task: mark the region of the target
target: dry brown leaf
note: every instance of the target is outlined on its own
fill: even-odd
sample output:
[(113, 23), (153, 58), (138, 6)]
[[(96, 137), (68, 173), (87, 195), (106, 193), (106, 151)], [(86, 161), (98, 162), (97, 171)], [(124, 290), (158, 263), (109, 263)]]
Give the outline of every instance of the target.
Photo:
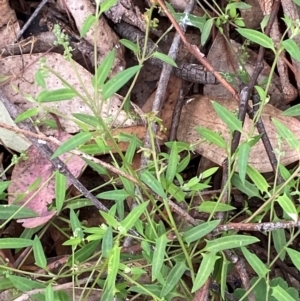
[[(12, 77), (12, 81), (2, 86), (3, 93), (7, 96), (7, 98), (24, 110), (37, 106), (37, 103), (30, 102), (25, 98), (26, 94), (35, 97), (41, 92), (42, 88), (34, 84), (35, 73), (39, 69), (39, 65), (38, 61), (42, 54), (25, 54), (27, 55), (9, 57), (3, 58), (0, 62), (1, 73)], [(62, 126), (66, 132), (71, 133), (78, 132), (80, 128), (69, 118), (74, 119), (71, 114), (78, 113), (93, 114), (90, 108), (78, 97), (74, 97), (72, 100), (44, 103), (43, 106), (57, 113), (58, 117), (65, 117), (60, 119)], [(83, 87), (77, 78), (71, 63), (64, 59), (62, 55), (55, 53), (49, 53), (42, 55), (46, 60), (46, 64), (52, 68), (66, 80), (71, 85), (83, 95), (85, 95)], [(102, 118), (109, 118), (114, 120), (121, 104), (120, 98), (115, 94), (111, 99), (107, 100), (103, 103)], [(92, 74), (75, 62), (72, 62), (75, 66), (83, 84), (89, 95), (93, 96), (92, 78)], [(58, 78), (49, 72), (49, 76), (45, 79), (48, 91), (64, 88), (64, 86)], [(116, 126), (130, 126), (136, 124), (127, 118), (126, 113), (122, 110), (115, 123)], [(49, 130), (45, 134), (53, 134), (53, 131)]]
[[(177, 133), (177, 140), (191, 143), (195, 143), (200, 140), (200, 136), (195, 129), (196, 126), (205, 127), (216, 132), (220, 133), (227, 143), (230, 143), (230, 137), (228, 128), (218, 116), (213, 108), (211, 100), (217, 101), (232, 112), (237, 110), (238, 106), (236, 101), (232, 99), (220, 99), (210, 98), (203, 96), (198, 96), (192, 101), (186, 104), (182, 111), (180, 123)], [(300, 121), (291, 117), (286, 117), (281, 115), (282, 111), (276, 108), (271, 105), (267, 104), (264, 109), (262, 115), (262, 120), (269, 138), (274, 149), (279, 149), (276, 130), (270, 118), (275, 118), (285, 125), (300, 139), (299, 129), (300, 127)], [(266, 152), (261, 139), (251, 150), (248, 163), (254, 167), (260, 172), (270, 172), (272, 169)], [(221, 166), (226, 156), (225, 150), (207, 142), (202, 142), (196, 146), (196, 151), (200, 154)], [(281, 150), (286, 154), (280, 160), (281, 164), (287, 165), (299, 160), (299, 154), (295, 151), (290, 149), (286, 143), (283, 143)], [(244, 131), (248, 134), (252, 122), (248, 117), (245, 118)], [(258, 135), (257, 130), (253, 135)]]
[[(238, 60), (243, 56), (247, 55), (245, 67), (250, 76), (252, 74), (257, 60), (257, 54), (253, 51), (251, 49), (243, 50), (241, 45), (231, 40), (231, 46), (234, 51), (234, 53), (225, 40), (223, 36), (219, 33), (214, 41), (207, 58), (216, 71), (227, 73), (236, 74), (240, 68), (240, 64)], [(276, 74), (273, 74), (271, 84), (269, 90), (270, 100), (270, 104), (282, 109), (284, 109), (285, 103), (284, 96), (282, 92), (280, 80)], [(221, 84), (217, 85), (208, 84), (204, 86), (204, 95), (211, 97), (231, 98), (231, 95)], [(258, 83), (264, 82), (271, 72), (270, 66), (264, 61), (264, 67), (258, 78)], [(238, 83), (234, 84), (232, 81), (230, 84), (238, 91), (239, 90)]]
[[(24, 204), (31, 198), (32, 198), (26, 205), (26, 207), (33, 210), (40, 216), (37, 217), (24, 219), (20, 219), (17, 221), (23, 223), (23, 227), (28, 228), (33, 228), (46, 223), (56, 214), (56, 211), (48, 211), (48, 205), (51, 204), (55, 195), (54, 178), (47, 182), (55, 170), (52, 163), (42, 156), (38, 150), (32, 145), (27, 151), (28, 159), (24, 161), (21, 161), (14, 167), (11, 179), (11, 184), (8, 188), (9, 196), (8, 200), (9, 204), (13, 204), (15, 201), (18, 194), (26, 193), (25, 198), (17, 204)], [(85, 161), (79, 157), (74, 155), (70, 156), (70, 154), (65, 154), (59, 157), (64, 161), (73, 175), (77, 177), (81, 174), (82, 169), (85, 165)], [(28, 191), (29, 186), (35, 182), (39, 177), (41, 180), (40, 185), (33, 191)], [(63, 132), (63, 138), (61, 135), (60, 140), (65, 141), (71, 136)], [(51, 149), (55, 150), (56, 146), (50, 144)], [(44, 187), (37, 192), (37, 190), (45, 183)], [(70, 186), (69, 181), (67, 186)]]

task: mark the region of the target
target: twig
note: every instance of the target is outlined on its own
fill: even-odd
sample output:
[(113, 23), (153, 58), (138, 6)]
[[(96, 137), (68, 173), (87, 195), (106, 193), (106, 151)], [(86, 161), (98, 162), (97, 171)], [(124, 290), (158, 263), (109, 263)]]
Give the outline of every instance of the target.
[(193, 54), (198, 61), (209, 71), (213, 73), (213, 74), (222, 85), (232, 94), (233, 98), (239, 101), (238, 94), (232, 86), (223, 78), (219, 72), (215, 71), (211, 64), (210, 64), (204, 56), (200, 51), (196, 45), (193, 45), (188, 42), (185, 36), (183, 31), (172, 15), (167, 8), (163, 0), (157, 0), (157, 1), (163, 9), (165, 13), (168, 17), (174, 27), (185, 45), (191, 54)]
[[(27, 292), (23, 294), (19, 297), (13, 300), (16, 301), (26, 301), (31, 299), (31, 296), (40, 293), (44, 293), (45, 291), (44, 287), (43, 289), (35, 289)], [(65, 283), (60, 285), (56, 285), (52, 286), (53, 290), (56, 291), (61, 290), (65, 290), (69, 288), (73, 288), (74, 287), (74, 283), (72, 282), (68, 282), (70, 283)], [(83, 284), (84, 284), (88, 281), (92, 281), (94, 279), (90, 279), (90, 277), (86, 277), (88, 278), (81, 279), (76, 282), (80, 285)]]
[[(138, 182), (135, 178), (119, 169), (97, 158), (93, 157), (78, 150), (71, 150), (70, 153), (91, 161), (102, 166), (108, 170), (118, 175), (126, 178), (135, 184), (138, 184)], [(52, 136), (47, 136), (41, 133), (40, 134), (31, 132), (31, 131), (26, 130), (22, 129), (0, 122), (0, 127), (14, 132), (22, 134), (28, 137), (37, 138), (42, 144), (45, 140), (46, 141), (53, 143), (59, 146), (63, 143), (62, 142)]]
[[(45, 158), (51, 162), (55, 169), (65, 176), (69, 180), (71, 184), (75, 187), (87, 198), (93, 203), (95, 207), (105, 212), (108, 212), (108, 208), (101, 203), (77, 178), (72, 174), (64, 162), (58, 158), (51, 159), (53, 152), (45, 142), (33, 137), (28, 137), (28, 139), (39, 151)], [(22, 112), (18, 107), (11, 103), (0, 89), (0, 98), (2, 102), (6, 108), (12, 118), (14, 119)], [(31, 122), (23, 121), (18, 124), (23, 130), (35, 132), (35, 129)], [(134, 230), (130, 229), (128, 232), (133, 235), (139, 237), (140, 235)]]
[(19, 32), (17, 36), (17, 40), (19, 40), (24, 33), (28, 28), (33, 20), (34, 20), (39, 13), (43, 7), (48, 1), (49, 0), (42, 0), (42, 1), (35, 10)]
[[(168, 64), (164, 63), (163, 66), (156, 93), (152, 108), (152, 112), (160, 112), (163, 105), (163, 99), (164, 101), (167, 86), (172, 70), (172, 66)], [(175, 60), (179, 51), (180, 37), (178, 31), (174, 36), (172, 44), (169, 50), (168, 56)], [(193, 9), (195, 4), (195, 0), (190, 0), (186, 6), (184, 13), (189, 14)], [(148, 131), (146, 137), (145, 135), (144, 146), (146, 148), (150, 148), (151, 144), (150, 137)], [(148, 159), (142, 154), (141, 163), (142, 167), (147, 165)], [(185, 32), (187, 26), (185, 24), (181, 24), (180, 30), (180, 31), (184, 30)], [(156, 133), (157, 131), (157, 125), (153, 125), (153, 132)]]
[(247, 231), (252, 232), (256, 231), (261, 232), (274, 231), (280, 229), (291, 229), (300, 227), (300, 220), (296, 222), (292, 221), (271, 222), (257, 223), (229, 223), (222, 225), (217, 226), (212, 232), (212, 234), (216, 235), (222, 232), (227, 231), (233, 230), (238, 231)]

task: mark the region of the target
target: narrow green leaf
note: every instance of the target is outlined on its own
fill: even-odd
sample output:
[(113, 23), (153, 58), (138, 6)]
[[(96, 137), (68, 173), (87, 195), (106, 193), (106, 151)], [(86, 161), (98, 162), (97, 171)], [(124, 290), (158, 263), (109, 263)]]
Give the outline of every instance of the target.
[(13, 283), (9, 280), (11, 279), (5, 278), (4, 279), (1, 275), (0, 278), (0, 291), (3, 292), (3, 291), (14, 287)]
[(154, 176), (147, 170), (146, 170), (141, 173), (141, 178), (140, 176), (141, 181), (145, 183), (148, 186), (156, 193), (161, 197), (163, 198), (167, 198), (166, 197), (165, 191), (162, 188), (162, 186)]
[(223, 300), (227, 300), (225, 298), (225, 292), (227, 289), (227, 282), (228, 272), (228, 268), (231, 262), (222, 254), (223, 256), (222, 260), (221, 277), (220, 286), (221, 284), (221, 296)]
[(107, 11), (108, 10), (118, 2), (118, 0), (103, 0), (105, 1), (101, 1), (100, 8), (100, 14), (102, 14), (102, 13)]
[[(77, 251), (75, 252), (74, 256), (75, 262), (81, 263), (88, 259), (96, 250), (98, 247), (100, 243), (100, 241), (99, 240), (95, 240), (90, 242)], [(70, 255), (68, 262), (69, 263), (71, 264), (72, 259)]]
[[(91, 143), (87, 144), (86, 144), (79, 147), (79, 150), (84, 153), (92, 155), (106, 154), (113, 149), (111, 147), (104, 144), (104, 143), (100, 146), (99, 147), (99, 143)], [(86, 162), (86, 159), (85, 160)]]
[(54, 295), (54, 291), (51, 284), (50, 284), (46, 287), (45, 292), (45, 300), (48, 301), (55, 301)]
[(115, 93), (127, 83), (142, 67), (142, 66), (137, 65), (139, 66), (134, 66), (126, 69), (122, 71), (109, 80), (103, 85), (102, 96), (103, 100), (105, 100), (112, 96)]
[(243, 184), (245, 183), (246, 172), (248, 163), (249, 155), (251, 148), (249, 144), (245, 142), (239, 146), (238, 153), (238, 167), (239, 175), (240, 179)]
[(278, 285), (272, 288), (272, 296), (279, 301), (285, 300), (283, 301), (296, 301), (288, 292), (279, 285)]
[(246, 248), (242, 247), (241, 249), (243, 253), (244, 256), (250, 265), (259, 277), (263, 278), (270, 270), (266, 267), (264, 263), (258, 258), (256, 254), (252, 253)]
[(176, 172), (179, 173), (183, 171), (188, 165), (191, 159), (191, 156), (189, 152), (187, 155), (188, 156), (186, 156), (178, 163)]
[(33, 244), (33, 251), (35, 262), (35, 264), (43, 269), (46, 269), (47, 265), (47, 261), (42, 245), (38, 236), (35, 236)]
[(300, 6), (300, 0), (293, 0), (293, 1), (296, 5)]
[(70, 221), (73, 233), (73, 237), (76, 238), (78, 237), (81, 241), (82, 240), (84, 236), (81, 223), (78, 218), (74, 211), (74, 210), (71, 209), (70, 212)]
[(247, 173), (248, 175), (256, 186), (261, 192), (268, 192), (269, 185), (266, 180), (256, 169), (249, 165), (247, 167)]
[(0, 241), (0, 249), (16, 249), (21, 248), (28, 247), (33, 245), (33, 241), (29, 239), (19, 238), (1, 238)]
[(284, 193), (284, 194), (278, 197), (277, 200), (280, 206), (287, 215), (296, 222), (298, 221), (298, 213), (296, 208), (292, 200)]
[(118, 189), (120, 190), (115, 190), (107, 191), (100, 193), (97, 195), (95, 196), (98, 198), (108, 200), (112, 200), (123, 201), (128, 197), (130, 196), (127, 191), (126, 191), (123, 189)]
[(221, 148), (226, 150), (227, 146), (226, 147), (226, 142), (220, 134), (213, 131), (209, 129), (202, 127), (195, 127), (196, 131), (205, 139), (209, 142), (214, 144)]
[[(286, 239), (285, 230), (283, 229), (277, 229), (271, 231), (272, 236), (275, 249), (278, 252), (276, 253), (280, 253), (280, 258), (283, 262), (285, 259), (286, 251), (283, 251), (287, 243)], [(275, 221), (273, 222), (282, 222), (277, 218), (273, 220)]]
[(111, 71), (115, 58), (115, 50), (113, 50), (108, 53), (108, 54), (102, 61), (100, 65), (98, 66), (96, 75), (95, 76), (92, 81), (93, 85), (93, 86), (95, 89), (99, 89), (103, 87), (104, 83), (108, 77), (110, 71)]
[(217, 102), (213, 101), (212, 100), (212, 104), (215, 110), (218, 115), (222, 120), (229, 128), (232, 131), (237, 131), (242, 132), (243, 128), (242, 126), (242, 122), (238, 119), (236, 115), (231, 112)]
[(195, 15), (183, 13), (175, 13), (174, 16), (177, 21), (182, 24), (185, 24), (189, 26), (192, 26), (199, 29), (202, 32), (207, 18), (205, 14), (203, 17), (200, 17)]
[(203, 249), (206, 251), (217, 252), (225, 250), (229, 250), (235, 248), (242, 247), (259, 241), (259, 239), (255, 237), (251, 236), (241, 235), (231, 235), (229, 236), (225, 236), (220, 238), (214, 239), (216, 240), (210, 241), (206, 240), (207, 243), (205, 248)]
[(203, 27), (203, 28), (201, 36), (201, 45), (204, 46), (208, 39), (211, 32), (212, 27), (214, 23), (214, 18), (209, 18), (205, 23)]
[(286, 250), (295, 267), (300, 271), (300, 252), (290, 248), (286, 248)]
[(91, 139), (93, 135), (93, 133), (87, 132), (81, 132), (75, 135), (70, 138), (57, 148), (53, 155), (52, 155), (51, 159), (53, 159), (69, 151), (74, 149), (79, 146), (85, 143)]
[(120, 39), (119, 42), (125, 46), (125, 47), (129, 49), (136, 54), (138, 53), (138, 49), (137, 45), (129, 40), (125, 39)]
[(166, 247), (168, 240), (165, 233), (158, 238), (156, 240), (155, 247), (153, 255), (152, 268), (152, 282), (156, 280), (159, 275), (164, 261), (164, 257), (166, 253)]
[(236, 174), (235, 173), (232, 177), (232, 183), (236, 188), (244, 193), (250, 197), (256, 197), (261, 198), (260, 195), (260, 194), (257, 188), (254, 184), (250, 183), (246, 180), (245, 179), (245, 183), (242, 183), (238, 175)]
[(52, 90), (53, 91), (44, 90), (38, 94), (37, 101), (41, 103), (50, 102), (61, 101), (65, 100), (69, 100), (76, 96), (77, 94), (73, 89), (67, 88), (60, 88), (62, 89)]
[(101, 247), (102, 254), (104, 258), (108, 258), (109, 256), (110, 251), (112, 250), (113, 244), (113, 233), (112, 228), (111, 226), (107, 228), (103, 237), (102, 244), (102, 249)]
[(192, 289), (192, 293), (196, 291), (202, 287), (205, 283), (208, 278), (212, 272), (216, 261), (216, 260), (221, 257), (215, 255), (215, 253), (211, 253), (205, 254), (207, 253), (202, 253), (203, 260), (202, 258), (202, 260), (195, 279)]
[(56, 201), (55, 199), (56, 208), (58, 213), (60, 212), (63, 206), (65, 200), (65, 196), (67, 187), (67, 181), (66, 176), (57, 171), (55, 173), (55, 193)]
[(0, 193), (3, 193), (6, 189), (11, 183), (11, 181), (3, 181), (5, 182), (0, 182)]
[(28, 278), (23, 277), (19, 276), (11, 275), (7, 275), (7, 276), (14, 285), (14, 287), (23, 292), (27, 292), (32, 290), (33, 289), (44, 289), (46, 286), (40, 282), (34, 281)]
[(200, 239), (209, 233), (214, 229), (217, 227), (220, 222), (220, 220), (215, 220), (208, 222), (204, 222), (204, 223), (190, 229), (184, 232), (183, 233), (183, 237), (185, 241), (189, 244), (192, 242), (193, 242)]
[(198, 211), (201, 212), (211, 213), (212, 211), (217, 212), (225, 212), (233, 210), (237, 209), (236, 208), (230, 205), (222, 203), (219, 203), (211, 201), (205, 201), (201, 203), (202, 204), (198, 207)]
[(232, 3), (231, 3), (226, 6), (226, 10), (228, 10), (232, 8), (240, 9), (243, 10), (250, 9), (252, 6), (244, 2), (234, 2)]
[(300, 116), (300, 104), (298, 104), (290, 107), (286, 110), (282, 112), (282, 115), (285, 116), (291, 116), (293, 117)]
[(23, 218), (35, 217), (39, 215), (34, 211), (25, 207), (21, 208), (21, 206), (17, 205), (0, 205), (0, 219), (5, 220), (9, 219), (13, 216), (14, 219)]
[(100, 211), (100, 213), (103, 217), (108, 225), (112, 226), (115, 230), (116, 229), (119, 227), (119, 222), (112, 216), (108, 213), (103, 211)]
[(269, 37), (267, 35), (255, 30), (246, 28), (239, 28), (237, 29), (236, 29), (239, 33), (240, 34), (249, 40), (265, 48), (268, 48), (273, 50), (274, 52), (274, 45), (273, 40)]
[[(107, 289), (109, 292), (112, 288), (114, 293), (116, 279), (120, 262), (120, 252), (121, 248), (115, 245), (112, 249), (109, 255), (108, 265), (108, 269), (107, 276), (105, 284), (105, 290)], [(112, 300), (107, 300), (110, 301)]]
[(97, 128), (99, 125), (99, 121), (97, 117), (88, 114), (78, 113), (74, 113), (73, 116), (82, 122), (87, 124), (95, 128)]
[(220, 167), (213, 167), (208, 169), (204, 171), (202, 171), (204, 172), (200, 174), (200, 179), (206, 179), (213, 175), (219, 168)]
[(184, 262), (185, 261), (178, 261), (175, 266), (172, 268), (167, 277), (165, 283), (162, 288), (160, 295), (160, 297), (164, 297), (169, 294), (178, 283), (187, 268)]
[(167, 55), (156, 51), (152, 55), (153, 57), (158, 59), (174, 67), (177, 67), (177, 65), (175, 61)]
[(149, 201), (146, 201), (133, 208), (133, 209), (121, 223), (120, 221), (120, 225), (127, 231), (134, 226), (135, 223), (145, 211), (149, 203)]
[(92, 15), (89, 15), (85, 20), (80, 30), (80, 37), (83, 38), (86, 34), (97, 21), (97, 20), (96, 16)]
[(109, 176), (109, 174), (106, 168), (103, 167), (88, 159), (83, 158), (86, 163), (94, 170), (100, 175), (105, 175)]
[(17, 123), (22, 121), (26, 119), (37, 115), (39, 111), (39, 109), (37, 108), (31, 108), (27, 110), (18, 115), (15, 119), (16, 124)]
[(46, 89), (46, 85), (45, 76), (44, 72), (40, 69), (36, 71), (35, 76), (35, 84), (38, 86), (43, 87), (41, 88)]
[[(125, 156), (126, 159), (129, 164), (132, 164), (134, 156), (136, 153), (138, 147), (142, 146), (143, 142), (134, 135), (126, 135), (127, 137), (126, 142), (130, 143), (129, 144), (129, 146), (127, 148)], [(121, 134), (119, 138), (119, 141), (123, 141), (124, 140), (120, 140), (122, 137), (125, 141), (124, 137), (124, 133), (123, 135)]]
[(297, 44), (294, 40), (290, 39), (282, 41), (282, 44), (284, 48), (290, 55), (293, 58), (299, 62), (300, 62), (300, 50)]
[(167, 168), (166, 173), (166, 180), (170, 183), (172, 183), (176, 174), (177, 170), (178, 160), (179, 162), (179, 156), (176, 143), (175, 141), (172, 145), (170, 154)]

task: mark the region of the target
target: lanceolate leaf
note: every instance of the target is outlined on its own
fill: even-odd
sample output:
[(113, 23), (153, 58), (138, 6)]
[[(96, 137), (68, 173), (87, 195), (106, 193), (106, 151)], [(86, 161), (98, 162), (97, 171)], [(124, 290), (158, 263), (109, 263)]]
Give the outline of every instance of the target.
[(35, 217), (39, 215), (35, 212), (25, 207), (24, 208), (20, 208), (22, 207), (18, 205), (0, 205), (0, 219), (5, 220), (9, 219), (13, 217), (13, 219), (22, 218), (24, 218)]
[(60, 146), (57, 149), (54, 153), (51, 159), (55, 158), (71, 150), (72, 150), (88, 141), (92, 138), (93, 134), (94, 133), (86, 132), (80, 132), (72, 137), (66, 141)]
[(229, 111), (227, 109), (217, 102), (213, 101), (212, 103), (214, 108), (218, 115), (229, 128), (232, 131), (237, 131), (242, 132), (243, 128), (242, 127), (242, 122), (238, 119), (236, 115)]
[(171, 292), (173, 288), (177, 285), (183, 274), (187, 268), (184, 262), (182, 261), (178, 262), (177, 262), (168, 275), (165, 281), (165, 283), (161, 291), (160, 297), (164, 297)]
[(274, 44), (271, 38), (267, 36), (267, 35), (255, 30), (244, 28), (238, 28), (237, 31), (243, 36), (249, 40), (261, 46), (267, 48), (275, 50), (274, 49)]
[(73, 89), (67, 88), (63, 88), (61, 89), (53, 90), (51, 91), (45, 90), (39, 93), (38, 98), (37, 96), (37, 101), (40, 102), (44, 103), (45, 102), (51, 102), (58, 101), (69, 100), (76, 96), (77, 96), (77, 94)]
[(292, 133), (290, 129), (285, 126), (284, 124), (279, 121), (275, 119), (272, 119), (273, 122), (279, 134), (286, 140), (288, 144), (291, 148), (299, 151), (300, 145), (299, 141), (296, 136)]
[(112, 78), (103, 85), (102, 94), (103, 101), (109, 98), (129, 81), (129, 80), (143, 67), (138, 65), (138, 66), (131, 67), (119, 73)]
[(158, 181), (149, 171), (146, 170), (141, 173), (141, 181), (145, 183), (148, 186), (156, 193), (160, 196), (164, 198), (166, 198), (166, 195), (163, 189), (161, 184)]
[(294, 204), (290, 198), (284, 193), (284, 194), (278, 197), (277, 200), (279, 204), (285, 213), (296, 222), (297, 222), (298, 218), (298, 213), (296, 208)]
[(226, 143), (224, 139), (223, 139), (221, 135), (209, 129), (202, 127), (196, 127), (196, 131), (204, 138), (209, 142), (210, 142), (220, 147), (225, 150), (226, 150)]
[(97, 67), (97, 72), (95, 76), (92, 81), (94, 88), (102, 88), (103, 85), (108, 76), (111, 69), (112, 68), (115, 57), (115, 50), (113, 50), (109, 52), (109, 53), (102, 61), (98, 68)]
[(192, 293), (194, 292), (203, 286), (213, 270), (216, 260), (220, 257), (213, 252), (214, 253), (207, 253), (209, 254), (203, 253), (202, 255), (203, 259), (202, 260), (198, 271), (192, 288)]
[(259, 241), (259, 239), (255, 237), (251, 236), (243, 235), (228, 235), (230, 236), (225, 236), (211, 241), (207, 241), (207, 246), (203, 249), (206, 251), (217, 252), (225, 250), (229, 250), (235, 248), (242, 247)]
[(287, 52), (291, 55), (291, 57), (300, 62), (300, 50), (297, 44), (294, 40), (290, 39), (283, 41), (282, 44)]
[(241, 249), (244, 255), (244, 256), (250, 265), (257, 274), (259, 277), (263, 277), (267, 274), (269, 270), (262, 261), (258, 258), (256, 254), (252, 253), (246, 248), (241, 248)]
[(33, 245), (33, 241), (28, 239), (20, 238), (1, 238), (0, 241), (0, 249), (16, 249), (21, 248), (28, 247)]
[(165, 233), (156, 240), (155, 249), (153, 254), (152, 271), (152, 281), (155, 281), (159, 275), (163, 264), (164, 262), (164, 257), (166, 253), (166, 247), (168, 240)]
[(215, 228), (217, 227), (217, 226), (220, 222), (220, 220), (213, 220), (215, 221), (206, 222), (190, 229), (184, 232), (183, 235), (184, 240), (188, 243), (190, 243), (200, 239), (209, 233)]

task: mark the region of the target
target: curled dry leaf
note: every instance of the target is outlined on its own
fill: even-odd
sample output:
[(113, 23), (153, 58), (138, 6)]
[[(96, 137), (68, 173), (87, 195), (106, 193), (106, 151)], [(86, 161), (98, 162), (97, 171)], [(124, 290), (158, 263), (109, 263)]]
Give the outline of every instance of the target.
[[(103, 16), (102, 16), (97, 22), (87, 33), (84, 38), (92, 45), (96, 42), (99, 57), (98, 58), (98, 62), (101, 62), (106, 55), (112, 50), (115, 49), (116, 51), (116, 58), (114, 62), (113, 68), (110, 75), (114, 75), (125, 69), (124, 48), (119, 42), (119, 38), (115, 33), (109, 26)], [(75, 21), (78, 30), (81, 31), (85, 21), (90, 15), (95, 15), (95, 8), (89, 0), (63, 0), (67, 8), (72, 15)]]
[[(52, 218), (56, 213), (56, 211), (51, 211), (49, 212), (47, 207), (51, 204), (53, 199), (55, 196), (55, 186), (53, 177), (50, 181), (48, 181), (54, 171), (53, 164), (41, 155), (42, 154), (32, 145), (27, 151), (28, 159), (20, 162), (14, 167), (11, 179), (11, 183), (8, 188), (9, 196), (8, 200), (9, 204), (13, 204), (19, 194), (23, 194), (26, 193), (25, 198), (17, 204), (26, 204), (26, 207), (35, 211), (39, 216), (34, 218), (20, 219), (17, 221), (23, 223), (23, 227), (28, 228), (33, 228), (44, 224)], [(82, 169), (85, 165), (85, 161), (79, 157), (74, 155), (67, 154), (60, 156), (60, 159), (64, 161), (73, 175), (77, 178), (81, 173)], [(29, 186), (33, 184), (40, 177), (40, 183), (34, 191), (28, 191)], [(65, 141), (71, 136), (63, 132), (63, 136), (60, 136), (60, 140)], [(49, 144), (50, 148), (54, 151), (57, 146)], [(66, 186), (70, 186), (69, 181)], [(40, 188), (43, 184), (44, 186)]]
[[(2, 74), (11, 76), (11, 81), (2, 86), (3, 93), (15, 104), (24, 110), (37, 106), (38, 104), (27, 100), (25, 96), (30, 95), (36, 98), (38, 94), (42, 91), (42, 88), (34, 84), (35, 73), (39, 69), (39, 65), (38, 61), (42, 54), (27, 54), (27, 55), (7, 57), (0, 61), (0, 69)], [(83, 95), (85, 96), (84, 87), (92, 98), (93, 97), (92, 76), (88, 71), (78, 64), (73, 62), (84, 86), (83, 87), (78, 79), (75, 75), (71, 62), (65, 60), (62, 55), (54, 53), (48, 53), (42, 56), (46, 59), (46, 64), (53, 69), (69, 83), (73, 87)], [(57, 102), (51, 102), (42, 104), (44, 110), (50, 110), (57, 115), (60, 119), (61, 124), (65, 131), (69, 133), (74, 133), (79, 131), (78, 126), (72, 121), (73, 117), (72, 114), (75, 113), (93, 114), (90, 108), (78, 97), (71, 98), (73, 99)], [(103, 103), (102, 118), (107, 119), (114, 120), (121, 104), (120, 98), (115, 95)], [(48, 91), (59, 89), (65, 87), (61, 81), (56, 76), (49, 72), (45, 80)], [(122, 110), (116, 119), (115, 126), (129, 126), (137, 124), (128, 118), (127, 114)], [(53, 131), (49, 130), (45, 134), (53, 134)]]
[[(186, 104), (182, 111), (179, 127), (177, 133), (177, 140), (194, 144), (201, 139), (199, 134), (194, 128), (198, 126), (207, 128), (216, 132), (220, 133), (227, 143), (230, 143), (229, 129), (218, 116), (213, 108), (211, 100), (218, 102), (232, 112), (236, 111), (238, 108), (237, 102), (232, 99), (220, 99), (210, 98), (203, 96), (198, 96), (192, 101)], [(276, 108), (271, 105), (267, 104), (264, 108), (262, 115), (262, 120), (271, 143), (274, 149), (278, 149), (278, 139), (276, 130), (271, 119), (275, 118), (281, 122), (286, 126), (300, 139), (299, 129), (300, 127), (300, 121), (291, 117), (286, 117), (281, 115), (282, 111)], [(248, 163), (254, 167), (260, 172), (271, 172), (272, 168), (262, 141), (261, 140), (253, 146), (250, 153)], [(196, 145), (196, 151), (200, 154), (221, 166), (226, 156), (225, 150), (213, 144), (205, 142)], [(286, 165), (290, 164), (299, 160), (299, 154), (295, 151), (290, 149), (285, 142), (281, 148), (285, 155), (280, 160), (281, 164)], [(244, 127), (244, 131), (248, 133), (253, 121), (246, 116)], [(255, 129), (254, 135), (259, 135)], [(241, 141), (246, 140), (243, 136)]]

